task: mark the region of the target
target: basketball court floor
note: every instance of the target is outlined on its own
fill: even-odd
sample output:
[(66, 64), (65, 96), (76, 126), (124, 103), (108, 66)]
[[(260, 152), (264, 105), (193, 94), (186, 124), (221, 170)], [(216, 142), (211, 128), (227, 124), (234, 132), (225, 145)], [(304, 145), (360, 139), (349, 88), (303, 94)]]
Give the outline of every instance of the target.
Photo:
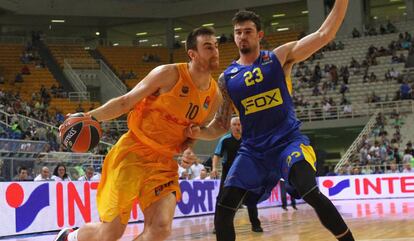
[[(414, 198), (410, 199), (396, 199), (336, 201), (335, 204), (352, 230), (357, 241), (414, 241)], [(246, 209), (240, 209), (237, 215), (235, 224), (237, 235), (237, 240), (244, 241), (267, 241), (271, 240), (284, 241), (331, 241), (335, 240), (331, 234), (323, 228), (313, 210), (306, 204), (298, 205), (299, 210), (294, 210), (290, 207), (288, 211), (285, 211), (279, 207), (262, 209), (258, 209), (264, 233), (254, 233), (250, 231), (250, 226)], [(182, 218), (174, 220), (172, 234), (168, 241), (193, 240), (211, 241), (216, 240), (212, 233), (213, 225), (213, 215), (188, 218)], [(2, 240), (17, 241), (53, 241), (55, 234), (7, 238)], [(143, 224), (130, 224), (121, 240), (124, 241), (130, 241), (138, 234), (142, 231)]]

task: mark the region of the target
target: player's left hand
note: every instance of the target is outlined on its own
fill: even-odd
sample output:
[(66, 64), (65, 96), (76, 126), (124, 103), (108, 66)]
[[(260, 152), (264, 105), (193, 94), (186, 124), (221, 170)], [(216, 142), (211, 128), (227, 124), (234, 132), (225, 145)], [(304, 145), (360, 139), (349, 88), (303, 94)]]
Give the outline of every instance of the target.
[(183, 153), (182, 157), (181, 166), (181, 167), (185, 168), (189, 168), (194, 163), (197, 158), (197, 157), (194, 153), (192, 149), (193, 148), (187, 148)]

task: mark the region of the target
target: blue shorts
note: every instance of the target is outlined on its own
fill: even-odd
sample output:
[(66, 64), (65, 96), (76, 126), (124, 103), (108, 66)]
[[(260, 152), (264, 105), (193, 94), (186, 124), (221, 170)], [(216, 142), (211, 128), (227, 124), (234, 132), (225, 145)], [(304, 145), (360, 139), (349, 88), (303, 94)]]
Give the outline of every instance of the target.
[(261, 150), (259, 150), (254, 146), (241, 144), (239, 151), (230, 169), (224, 184), (225, 187), (237, 187), (247, 190), (251, 192), (248, 199), (244, 203), (252, 205), (265, 200), (270, 196), (271, 192), (281, 178), (288, 180), (291, 167), (295, 163), (304, 160), (308, 162), (316, 170), (316, 156), (313, 148), (309, 145), (309, 141), (307, 137), (301, 134), (297, 134), (284, 139), (289, 141), (271, 146), (265, 147), (259, 145)]

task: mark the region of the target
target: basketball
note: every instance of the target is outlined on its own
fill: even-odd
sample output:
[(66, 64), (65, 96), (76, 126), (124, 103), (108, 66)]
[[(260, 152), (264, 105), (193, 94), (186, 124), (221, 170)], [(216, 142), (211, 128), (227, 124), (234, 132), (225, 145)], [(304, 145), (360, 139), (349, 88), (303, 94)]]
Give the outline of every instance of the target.
[(101, 127), (98, 121), (92, 117), (87, 115), (83, 113), (76, 113), (69, 116), (59, 128), (59, 136), (62, 144), (71, 151), (78, 153), (83, 153), (87, 152), (91, 150), (98, 145), (100, 139), (102, 135)]

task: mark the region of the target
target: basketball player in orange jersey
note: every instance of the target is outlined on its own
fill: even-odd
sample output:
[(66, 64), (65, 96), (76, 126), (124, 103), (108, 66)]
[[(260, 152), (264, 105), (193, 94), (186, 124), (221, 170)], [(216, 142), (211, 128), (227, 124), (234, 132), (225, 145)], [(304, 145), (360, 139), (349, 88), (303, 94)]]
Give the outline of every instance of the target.
[[(192, 31), (187, 38), (186, 50), (191, 62), (186, 63), (163, 65), (154, 69), (133, 89), (129, 93), (111, 100), (102, 106), (87, 113), (100, 121), (110, 120), (129, 112), (128, 121), (129, 131), (121, 137), (105, 158), (102, 175), (97, 194), (97, 205), (101, 222), (87, 224), (75, 231), (68, 229), (62, 230), (54, 241), (115, 241), (121, 238), (128, 222), (133, 204), (137, 198), (144, 215), (144, 231), (133, 240), (140, 241), (158, 241), (165, 240), (170, 234), (172, 221), (176, 206), (176, 201), (180, 199), (180, 190), (178, 180), (178, 164), (173, 160), (173, 156), (181, 151), (186, 140), (185, 129), (192, 124), (203, 125), (213, 118), (221, 100), (221, 96), (216, 83), (211, 76), (211, 72), (219, 67), (219, 57), (218, 46), (214, 30), (205, 26)], [(191, 159), (184, 159), (185, 167), (191, 165)]]

